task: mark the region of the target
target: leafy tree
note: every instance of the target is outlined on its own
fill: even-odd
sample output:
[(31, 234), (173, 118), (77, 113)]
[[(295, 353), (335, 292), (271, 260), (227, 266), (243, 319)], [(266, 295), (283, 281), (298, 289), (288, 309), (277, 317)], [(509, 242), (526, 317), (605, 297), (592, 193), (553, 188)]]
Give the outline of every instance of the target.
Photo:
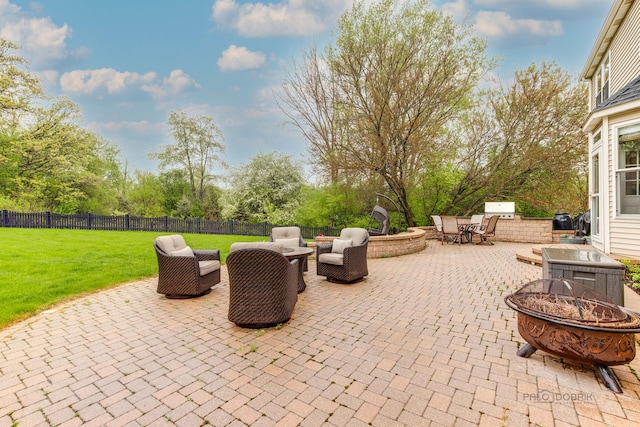
[(129, 192), (130, 213), (135, 215), (152, 217), (165, 215), (164, 205), (165, 201), (160, 187), (158, 178), (153, 173), (146, 171), (139, 171), (135, 170), (135, 180)]
[(61, 98), (48, 107), (33, 109), (28, 127), (15, 128), (0, 148), (0, 153), (5, 169), (2, 180), (2, 192), (13, 198), (19, 198), (26, 202), (31, 209), (45, 209), (63, 213), (82, 212), (89, 208), (98, 210), (98, 204), (107, 207), (115, 205), (115, 194), (109, 182), (104, 181), (109, 171), (116, 167), (115, 158), (117, 151), (113, 146), (91, 132), (83, 129), (76, 124), (79, 119), (79, 112), (77, 107), (69, 101)]
[(24, 59), (14, 54), (13, 51), (17, 50), (18, 46), (4, 39), (0, 38), (0, 134), (8, 133), (18, 127), (21, 119), (31, 111), (33, 99), (42, 97), (43, 93), (38, 78), (34, 76), (27, 71), (27, 64)]
[(364, 199), (360, 198), (357, 189), (343, 185), (336, 184), (325, 186), (302, 186), (302, 193), (301, 202), (296, 212), (295, 223), (318, 227), (325, 226), (340, 228), (359, 225), (362, 221), (366, 222), (372, 206)]
[(217, 187), (212, 185), (206, 186), (204, 199), (201, 205), (201, 214), (205, 219), (212, 220), (222, 220), (222, 206), (221, 202), (222, 198), (222, 191)]
[[(163, 194), (164, 206), (164, 210), (167, 215), (175, 215), (179, 204), (183, 204), (184, 206), (183, 198), (189, 199), (189, 206), (193, 205), (196, 200), (192, 197), (191, 187), (185, 171), (180, 169), (175, 169), (161, 172), (158, 176), (158, 182), (160, 186), (160, 190)], [(190, 214), (187, 215), (183, 213), (182, 217), (190, 217)]]
[(585, 102), (585, 88), (573, 79), (555, 63), (544, 63), (539, 66), (533, 64), (525, 70), (517, 71), (511, 83), (496, 90), (488, 91), (466, 115), (459, 133), (459, 168), (463, 173), (449, 195), (449, 209), (455, 206), (459, 213), (468, 214), (482, 209), (484, 201), (495, 200), (509, 200), (518, 202), (519, 206), (530, 212), (552, 212), (564, 208), (576, 213), (585, 210), (588, 199), (586, 195), (587, 146), (581, 129), (588, 112)]
[(181, 198), (176, 205), (175, 209), (172, 211), (174, 216), (181, 218), (191, 218), (193, 214), (194, 206), (194, 201), (186, 194)]
[(226, 166), (218, 154), (225, 152), (224, 139), (223, 134), (210, 117), (200, 115), (193, 117), (189, 116), (183, 111), (174, 111), (169, 114), (168, 124), (175, 143), (162, 146), (161, 151), (150, 155), (151, 158), (159, 160), (160, 169), (169, 169), (173, 167), (183, 170), (189, 183), (192, 197), (200, 202), (204, 200), (206, 186), (212, 183), (214, 176), (212, 172), (215, 165)]
[(26, 64), (24, 60), (11, 52), (18, 47), (0, 38), (0, 190), (2, 204), (6, 206), (20, 206), (25, 210), (50, 210), (63, 213), (85, 212), (90, 209), (96, 212), (107, 213), (115, 204), (115, 194), (108, 178), (117, 168), (116, 156), (118, 152), (113, 145), (79, 126), (80, 114), (77, 106), (65, 98), (50, 100), (43, 95), (38, 78), (26, 72)]
[(229, 189), (225, 195), (226, 200), (223, 210), (224, 217), (241, 221), (260, 222), (266, 221), (275, 224), (290, 224), (294, 222), (294, 216), (301, 199), (301, 190), (303, 183), (302, 168), (291, 161), (290, 157), (280, 154), (272, 153), (267, 155), (260, 154), (253, 158), (249, 164), (234, 168), (230, 174), (229, 183)]
[(339, 18), (335, 43), (328, 46), (324, 55), (320, 56), (313, 50), (306, 56), (308, 66), (297, 67), (285, 82), (284, 103), (291, 111), (289, 117), (308, 139), (312, 157), (323, 162), (332, 170), (338, 167), (342, 170), (359, 172), (366, 177), (372, 174), (381, 177), (397, 200), (409, 226), (415, 225), (414, 213), (409, 203), (408, 192), (413, 188), (429, 157), (440, 149), (439, 142), (446, 126), (469, 104), (469, 97), (483, 73), (494, 64), (485, 57), (486, 42), (472, 36), (472, 27), (467, 24), (458, 25), (448, 16), (432, 7), (428, 0), (401, 3), (396, 0), (381, 0), (367, 8), (361, 0)]

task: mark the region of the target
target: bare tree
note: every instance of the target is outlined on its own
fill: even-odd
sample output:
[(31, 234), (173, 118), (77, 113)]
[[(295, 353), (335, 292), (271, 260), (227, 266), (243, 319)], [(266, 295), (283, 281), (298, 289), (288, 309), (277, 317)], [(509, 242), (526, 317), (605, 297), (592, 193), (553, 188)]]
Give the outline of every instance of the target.
[(285, 101), (291, 120), (303, 133), (310, 143), (310, 153), (336, 176), (335, 170), (356, 171), (364, 175), (372, 174), (381, 177), (395, 196), (409, 226), (415, 225), (414, 215), (409, 204), (408, 195), (431, 153), (438, 149), (444, 127), (460, 113), (468, 103), (468, 99), (482, 74), (494, 64), (485, 57), (486, 42), (472, 36), (472, 26), (455, 24), (452, 18), (433, 8), (428, 0), (401, 3), (395, 0), (383, 0), (367, 8), (364, 2), (358, 2), (339, 18), (336, 41), (328, 46), (321, 57), (314, 49), (306, 55), (304, 65), (295, 67), (291, 78), (285, 81)]
[(292, 68), (283, 81), (283, 94), (280, 98), (280, 106), (282, 110), (290, 119), (289, 123), (298, 129), (309, 143), (308, 152), (313, 166), (332, 183), (338, 182), (340, 170), (340, 156), (339, 152), (340, 142), (344, 139), (345, 127), (338, 108), (339, 104), (338, 88), (327, 66), (314, 47), (303, 53), (302, 63), (293, 62)]

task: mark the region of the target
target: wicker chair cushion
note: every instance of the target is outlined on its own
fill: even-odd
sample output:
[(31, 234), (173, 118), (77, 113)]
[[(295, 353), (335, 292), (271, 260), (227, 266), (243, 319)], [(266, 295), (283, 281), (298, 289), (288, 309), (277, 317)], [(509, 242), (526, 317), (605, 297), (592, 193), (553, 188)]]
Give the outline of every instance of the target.
[(194, 253), (192, 249), (188, 246), (185, 247), (181, 249), (172, 251), (170, 254), (172, 256), (184, 256), (193, 257)]
[(206, 261), (201, 261), (197, 264), (199, 264), (199, 273), (201, 277), (214, 271), (219, 270), (220, 270), (221, 266), (220, 262), (216, 260), (210, 260)]
[(286, 239), (279, 238), (275, 239), (275, 243), (282, 244), (284, 248), (297, 248), (301, 245), (299, 245), (300, 241), (299, 238), (290, 238)]
[(230, 253), (242, 249), (267, 249), (275, 251), (279, 253), (283, 253), (284, 249), (283, 245), (281, 243), (269, 242), (236, 242), (231, 245), (230, 249)]
[(352, 240), (354, 246), (361, 246), (368, 238), (368, 234), (367, 230), (360, 228), (345, 228), (341, 230), (340, 239), (347, 240)]
[(299, 239), (301, 234), (299, 227), (293, 226), (288, 227), (274, 227), (272, 230), (271, 235), (274, 240), (285, 239), (289, 239), (294, 238)]
[(330, 264), (335, 265), (342, 266), (344, 261), (344, 257), (343, 254), (335, 253), (323, 253), (319, 255), (318, 261), (321, 263)]
[(345, 248), (353, 246), (353, 241), (350, 239), (334, 239), (332, 243), (332, 248), (331, 252), (334, 253), (339, 254), (343, 254)]
[(161, 236), (156, 238), (156, 244), (165, 254), (170, 255), (175, 251), (183, 249), (187, 246), (184, 239), (181, 235), (170, 235), (168, 236)]

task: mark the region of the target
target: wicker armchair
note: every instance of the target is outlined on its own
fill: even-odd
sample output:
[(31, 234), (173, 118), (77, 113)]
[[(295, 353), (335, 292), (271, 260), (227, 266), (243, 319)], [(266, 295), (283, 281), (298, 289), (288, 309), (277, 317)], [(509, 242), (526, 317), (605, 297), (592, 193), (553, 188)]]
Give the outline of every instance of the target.
[(321, 244), (317, 245), (316, 255), (317, 275), (324, 276), (330, 281), (337, 281), (347, 283), (352, 283), (359, 280), (368, 275), (367, 260), (367, 252), (369, 237), (367, 230), (360, 228), (346, 228), (341, 231), (340, 238), (335, 240), (329, 244)]
[(232, 243), (226, 262), (229, 278), (230, 297), (228, 319), (240, 327), (253, 328), (261, 328), (273, 326), (286, 322), (290, 319), (298, 297), (298, 260), (289, 261), (282, 253), (284, 247), (280, 244), (264, 242), (260, 243)]
[[(296, 226), (290, 226), (286, 227), (274, 227), (269, 238), (269, 242), (274, 242), (282, 244), (284, 248), (293, 247), (307, 247), (307, 242), (305, 242), (302, 236), (300, 228)], [(307, 257), (302, 260), (303, 264), (303, 271), (308, 271), (308, 266)]]
[(182, 236), (178, 235), (156, 237), (154, 247), (157, 255), (159, 272), (157, 292), (163, 294), (168, 298), (188, 298), (200, 296), (209, 293), (211, 287), (220, 282), (220, 250), (193, 250), (187, 246)]

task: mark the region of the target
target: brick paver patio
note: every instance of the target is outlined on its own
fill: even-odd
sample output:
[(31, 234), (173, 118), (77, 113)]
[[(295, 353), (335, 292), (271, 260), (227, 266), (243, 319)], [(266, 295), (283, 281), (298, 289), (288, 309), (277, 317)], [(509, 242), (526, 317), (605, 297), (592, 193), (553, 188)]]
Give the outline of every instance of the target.
[(334, 426), (476, 426), (628, 426), (640, 424), (640, 360), (613, 368), (622, 384), (623, 394), (615, 394), (601, 383), (592, 369), (538, 352), (526, 360), (515, 355), (521, 343), (514, 315), (502, 299), (528, 281), (542, 277), (542, 268), (517, 261), (514, 254), (528, 245), (498, 242), (495, 246), (430, 244), (422, 253), (395, 258), (369, 260), (369, 277), (354, 285), (333, 284), (315, 275), (315, 264), (310, 262), (306, 291), (300, 295), (291, 321), (281, 327), (262, 330), (240, 329), (227, 320), (228, 283), (224, 267), (222, 280), (209, 295), (193, 300), (168, 300), (155, 292), (156, 278), (119, 286), (69, 303), (0, 331), (0, 426), (122, 426), (198, 425), (229, 426)]

